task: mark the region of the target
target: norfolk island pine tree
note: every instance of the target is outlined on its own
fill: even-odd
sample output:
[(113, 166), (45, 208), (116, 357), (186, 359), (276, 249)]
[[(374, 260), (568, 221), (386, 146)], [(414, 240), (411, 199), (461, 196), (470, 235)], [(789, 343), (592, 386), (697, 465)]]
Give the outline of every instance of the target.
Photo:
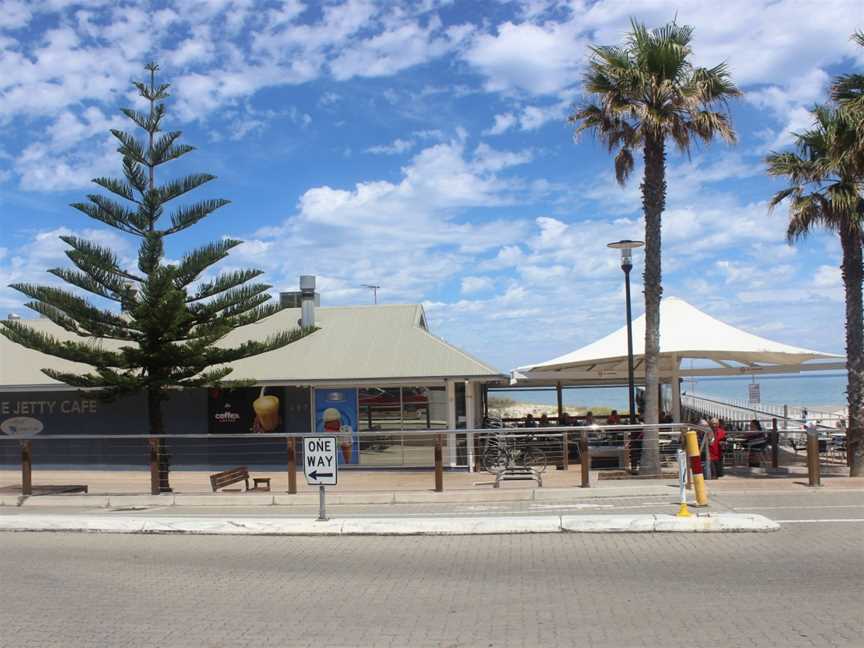
[[(577, 133), (590, 131), (606, 144), (610, 153), (616, 152), (614, 163), (617, 182), (624, 185), (634, 168), (634, 152), (641, 150), (644, 162), (644, 173), (641, 188), (645, 230), (645, 263), (643, 277), (645, 300), (645, 423), (659, 423), (659, 378), (661, 271), (661, 220), (666, 200), (666, 141), (688, 154), (694, 141), (708, 143), (718, 136), (733, 144), (735, 135), (727, 109), (728, 100), (741, 94), (730, 78), (725, 63), (711, 68), (695, 67), (690, 62), (693, 28), (670, 23), (652, 31), (631, 18), (631, 29), (623, 46), (593, 46), (583, 85), (592, 98), (576, 108), (569, 118)], [(656, 428), (645, 429), (641, 473), (656, 474), (661, 470)]]
[[(237, 270), (216, 275), (212, 280), (202, 281), (202, 273), (228, 255), (242, 241), (225, 238), (185, 253), (178, 263), (165, 263), (164, 239), (191, 227), (229, 202), (223, 199), (204, 200), (174, 207), (166, 221), (165, 205), (214, 180), (215, 176), (199, 173), (157, 183), (156, 169), (193, 151), (194, 147), (178, 143), (180, 131), (161, 131), (169, 85), (156, 83), (157, 64), (146, 65), (150, 82), (133, 84), (149, 107), (147, 113), (123, 108), (124, 115), (146, 133), (144, 142), (121, 130), (110, 131), (119, 143), (124, 179), (99, 177), (92, 181), (114, 196), (89, 194), (86, 201), (71, 206), (99, 222), (139, 239), (137, 268), (123, 267), (113, 250), (76, 236), (60, 237), (69, 247), (66, 254), (76, 268), (54, 268), (47, 271), (78, 290), (114, 304), (114, 309), (97, 306), (68, 289), (30, 284), (14, 284), (10, 286), (33, 300), (25, 305), (77, 337), (68, 341), (34, 330), (23, 320), (2, 321), (1, 333), (15, 343), (51, 356), (93, 367), (88, 373), (75, 373), (43, 368), (43, 374), (71, 386), (93, 391), (105, 401), (143, 391), (146, 395), (149, 434), (160, 435), (164, 432), (162, 405), (172, 389), (215, 386), (238, 386), (241, 382), (224, 380), (232, 372), (228, 363), (281, 348), (313, 332), (315, 328), (297, 328), (228, 348), (217, 345), (230, 331), (276, 314), (281, 306), (269, 303), (269, 285), (253, 281), (263, 273), (259, 270)], [(167, 455), (163, 442), (160, 456), (158, 492), (169, 491)], [(104, 340), (117, 341), (110, 351), (99, 343)]]

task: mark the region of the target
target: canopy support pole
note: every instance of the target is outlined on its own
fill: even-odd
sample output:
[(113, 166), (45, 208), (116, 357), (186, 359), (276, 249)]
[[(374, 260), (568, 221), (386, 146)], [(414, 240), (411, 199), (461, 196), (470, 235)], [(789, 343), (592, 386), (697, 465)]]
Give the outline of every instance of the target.
[(560, 426), (561, 420), (563, 413), (563, 401), (562, 384), (559, 380), (556, 385), (557, 409), (557, 421)]
[[(447, 379), (446, 384), (447, 408), (447, 423), (448, 429), (456, 429), (457, 424), (456, 409), (456, 385), (454, 379)], [(451, 468), (456, 467), (457, 461), (457, 445), (455, 433), (447, 433), (447, 440), (448, 462)]]
[[(475, 392), (477, 385), (470, 381), (465, 381), (465, 398), (466, 420), (466, 428), (471, 429), (477, 428), (476, 413), (476, 396)], [(474, 433), (467, 433), (466, 438), (468, 473), (474, 472), (475, 457), (474, 444), (475, 440)]]
[(672, 405), (672, 413), (673, 421), (677, 423), (681, 422), (681, 391), (679, 370), (680, 358), (676, 355), (672, 355), (671, 389)]

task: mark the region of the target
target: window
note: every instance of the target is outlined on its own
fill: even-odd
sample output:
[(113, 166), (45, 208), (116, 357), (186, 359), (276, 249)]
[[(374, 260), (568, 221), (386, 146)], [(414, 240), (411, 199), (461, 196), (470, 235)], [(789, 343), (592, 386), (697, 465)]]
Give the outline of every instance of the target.
[(419, 387), (387, 388), (372, 387), (359, 389), (359, 431), (364, 432), (381, 432), (373, 435), (363, 434), (360, 443), (360, 464), (370, 466), (431, 466), (434, 462), (434, 435), (404, 435), (399, 433), (405, 430), (446, 429), (447, 413), (446, 393), (443, 387)]

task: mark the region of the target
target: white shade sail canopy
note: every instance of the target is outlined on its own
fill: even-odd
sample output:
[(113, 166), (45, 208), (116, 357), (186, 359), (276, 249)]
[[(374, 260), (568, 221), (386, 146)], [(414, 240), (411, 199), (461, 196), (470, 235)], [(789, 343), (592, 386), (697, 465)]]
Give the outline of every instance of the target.
[[(744, 375), (764, 373), (784, 373), (843, 368), (842, 356), (779, 343), (744, 331), (714, 318), (679, 298), (667, 297), (660, 302), (660, 376), (667, 379), (687, 375)], [(627, 330), (626, 325), (611, 334), (575, 351), (547, 361), (518, 368), (512, 372), (513, 383), (540, 383), (561, 382), (565, 384), (621, 381), (627, 378)], [(644, 350), (645, 314), (632, 321), (635, 376), (644, 377)], [(683, 369), (681, 363), (685, 358), (699, 361), (699, 367)]]

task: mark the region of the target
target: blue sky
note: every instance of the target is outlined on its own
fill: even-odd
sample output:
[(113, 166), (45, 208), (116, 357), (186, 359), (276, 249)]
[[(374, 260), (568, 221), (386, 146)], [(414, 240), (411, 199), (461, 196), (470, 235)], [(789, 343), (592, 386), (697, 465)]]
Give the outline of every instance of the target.
[[(588, 44), (620, 44), (631, 15), (654, 27), (672, 18), (695, 27), (695, 63), (713, 65), (725, 60), (745, 96), (731, 107), (740, 142), (694, 150), (691, 157), (671, 154), (668, 172), (669, 193), (664, 221), (664, 289), (717, 317), (779, 341), (835, 352), (843, 350), (843, 307), (837, 238), (819, 233), (792, 247), (785, 244), (785, 210), (767, 213), (767, 200), (782, 184), (764, 176), (764, 155), (788, 145), (791, 132), (808, 126), (807, 106), (824, 99), (831, 75), (864, 66), (863, 52), (848, 41), (853, 30), (864, 28), (864, 6), (859, 2), (659, 2), (439, 1), (393, 2), (258, 2), (233, 0), (134, 3), (0, 0), (0, 314), (25, 313), (20, 296), (5, 285), (21, 281), (51, 282), (45, 269), (66, 263), (59, 234), (74, 232), (102, 241), (131, 260), (135, 243), (67, 207), (93, 189), (88, 180), (102, 174), (120, 175), (109, 127), (128, 127), (118, 108), (136, 103), (130, 80), (142, 78), (144, 62), (156, 58), (173, 87), (166, 127), (179, 129), (198, 150), (174, 165), (171, 175), (197, 169), (220, 176), (199, 195), (226, 197), (233, 202), (168, 246), (173, 259), (193, 244), (228, 235), (247, 241), (221, 267), (262, 267), (275, 290), (295, 288), (299, 273), (318, 274), (323, 305), (370, 303), (371, 295), (361, 284), (379, 284), (381, 302), (422, 302), (434, 332), (503, 370), (565, 353), (623, 324), (623, 284), (617, 256), (604, 244), (622, 237), (641, 238), (639, 168), (625, 189), (614, 183), (611, 159), (590, 136), (575, 142), (565, 116), (579, 98)], [(641, 256), (636, 254), (635, 314), (641, 313)]]

